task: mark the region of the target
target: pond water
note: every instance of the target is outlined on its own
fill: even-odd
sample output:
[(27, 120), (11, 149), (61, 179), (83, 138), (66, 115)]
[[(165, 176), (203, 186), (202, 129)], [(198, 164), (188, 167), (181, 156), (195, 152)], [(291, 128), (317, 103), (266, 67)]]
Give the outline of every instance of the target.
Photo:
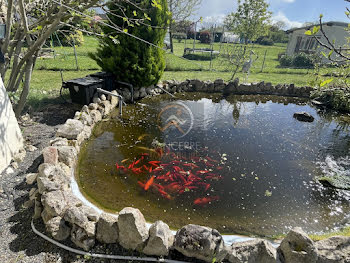
[[(175, 229), (190, 223), (209, 226), (217, 229), (224, 234), (245, 234), (267, 236), (285, 233), (292, 227), (299, 226), (309, 233), (329, 232), (347, 224), (350, 210), (350, 192), (326, 188), (315, 181), (314, 177), (349, 170), (350, 166), (349, 150), (350, 146), (349, 116), (318, 112), (303, 99), (269, 96), (232, 96), (225, 98), (217, 94), (208, 95), (196, 93), (190, 95), (178, 94), (176, 99), (165, 96), (143, 99), (140, 103), (128, 106), (124, 109), (122, 121), (113, 116), (95, 127), (92, 137), (82, 148), (76, 173), (78, 184), (86, 198), (106, 211), (117, 211), (128, 206), (139, 208), (149, 222), (161, 219)], [(293, 118), (293, 113), (305, 111), (316, 117), (313, 123), (301, 122)]]

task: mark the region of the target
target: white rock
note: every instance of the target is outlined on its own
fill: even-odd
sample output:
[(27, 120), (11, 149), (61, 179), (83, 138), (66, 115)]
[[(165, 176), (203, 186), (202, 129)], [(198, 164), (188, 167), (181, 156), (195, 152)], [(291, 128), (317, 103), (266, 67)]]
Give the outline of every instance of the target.
[(137, 209), (128, 207), (120, 211), (118, 219), (119, 238), (119, 242), (124, 248), (128, 249), (137, 250), (141, 250), (145, 241), (147, 240), (148, 236), (148, 231), (144, 217), (141, 212)]
[(74, 140), (78, 139), (78, 137), (83, 130), (84, 128), (84, 126), (81, 121), (78, 120), (68, 119), (64, 125), (59, 128), (56, 134), (57, 137), (61, 137), (69, 139)]
[(290, 231), (287, 235), (282, 241), (278, 249), (278, 253), (282, 261), (286, 263), (316, 263), (317, 259), (317, 249), (314, 244), (314, 243), (301, 228), (295, 228)]
[(118, 238), (118, 217), (103, 213), (100, 217), (98, 222), (97, 224), (96, 235), (96, 239), (102, 243), (108, 244), (115, 243), (117, 242)]
[(28, 145), (27, 144), (26, 149), (28, 152), (33, 152), (37, 150), (38, 148), (32, 145)]
[(61, 217), (57, 216), (59, 217), (55, 217), (46, 222), (46, 224), (45, 224), (47, 232), (50, 233), (53, 238), (59, 241), (61, 241), (66, 239), (69, 237), (71, 229), (70, 228)]
[(26, 183), (29, 185), (31, 185), (35, 183), (37, 179), (38, 175), (38, 173), (30, 173), (26, 175)]
[(222, 237), (217, 230), (206, 227), (195, 225), (190, 224), (185, 226), (178, 230), (175, 237), (174, 248), (181, 253), (186, 256), (196, 258), (208, 262), (212, 263), (215, 258), (217, 262), (221, 262), (227, 255), (227, 251)]
[(72, 146), (59, 146), (61, 147), (57, 147), (58, 155), (58, 161), (63, 163), (69, 167), (71, 168), (75, 166), (77, 159), (77, 150)]
[(324, 240), (316, 242), (316, 244), (315, 245), (318, 251), (318, 263), (345, 263), (350, 262), (350, 237), (339, 236), (335, 236)]
[(157, 221), (150, 227), (149, 234), (149, 238), (147, 242), (147, 244), (143, 251), (143, 253), (148, 254), (146, 255), (163, 256), (167, 256), (169, 252), (169, 250), (172, 246), (174, 242), (174, 236), (170, 230), (168, 225), (161, 221)]
[(276, 263), (276, 249), (272, 245), (272, 244), (265, 240), (259, 239), (255, 239), (248, 241), (244, 242), (240, 242), (232, 244), (229, 254), (227, 258), (230, 263), (252, 262), (267, 263)]

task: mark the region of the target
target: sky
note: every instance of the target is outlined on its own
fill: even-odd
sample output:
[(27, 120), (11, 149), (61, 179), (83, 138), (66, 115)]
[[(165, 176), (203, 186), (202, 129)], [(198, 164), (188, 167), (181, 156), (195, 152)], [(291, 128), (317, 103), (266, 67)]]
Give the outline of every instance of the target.
[[(272, 13), (272, 21), (283, 21), (286, 25), (285, 29), (289, 29), (293, 27), (300, 27), (306, 22), (313, 22), (318, 21), (320, 13), (324, 15), (323, 21), (334, 21), (349, 22), (349, 20), (345, 14), (346, 7), (350, 7), (350, 3), (343, 0), (266, 0), (270, 5), (269, 9)], [(194, 19), (196, 19), (202, 16), (205, 22), (210, 23), (218, 23), (222, 22), (225, 16), (235, 10), (237, 6), (237, 0), (203, 0)]]

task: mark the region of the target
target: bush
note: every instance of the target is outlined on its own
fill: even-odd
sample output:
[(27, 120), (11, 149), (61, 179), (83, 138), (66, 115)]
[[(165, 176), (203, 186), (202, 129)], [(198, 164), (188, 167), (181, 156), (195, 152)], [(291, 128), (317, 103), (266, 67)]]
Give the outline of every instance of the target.
[(280, 66), (285, 67), (305, 68), (314, 68), (315, 64), (320, 62), (320, 58), (316, 55), (313, 54), (299, 53), (293, 56), (289, 56), (282, 53), (278, 55), (280, 64)]
[(288, 56), (284, 54), (284, 55), (281, 56), (279, 60), (281, 66), (284, 67), (291, 67), (293, 64), (293, 57), (289, 56)]
[(267, 37), (260, 37), (256, 42), (261, 45), (265, 45), (270, 46), (274, 45), (274, 41), (271, 38)]
[(314, 67), (314, 63), (312, 59), (312, 56), (309, 55), (304, 53), (298, 53), (298, 54), (294, 56), (292, 65), (295, 67), (300, 68), (312, 68)]
[[(90, 55), (104, 71), (112, 73), (118, 81), (130, 83), (135, 86), (149, 86), (158, 82), (165, 68), (164, 51), (158, 48), (152, 46), (125, 34), (121, 34), (117, 31), (104, 25), (103, 29), (104, 37), (100, 39), (100, 43), (96, 53)], [(161, 5), (161, 9), (152, 5), (153, 1), (143, 0), (136, 1), (138, 8), (144, 11), (135, 13), (134, 1), (117, 1), (111, 0), (107, 3), (108, 9), (114, 14), (108, 14), (110, 23), (121, 28), (127, 29), (130, 34), (145, 40), (160, 47), (163, 46), (164, 39), (166, 34), (169, 17), (166, 0), (162, 0), (156, 1)], [(128, 26), (124, 18), (124, 16), (135, 19), (143, 19), (143, 24)], [(150, 20), (144, 18), (144, 12), (149, 16)]]
[(203, 31), (201, 32), (200, 33), (200, 42), (203, 43), (211, 43), (211, 35), (209, 31)]

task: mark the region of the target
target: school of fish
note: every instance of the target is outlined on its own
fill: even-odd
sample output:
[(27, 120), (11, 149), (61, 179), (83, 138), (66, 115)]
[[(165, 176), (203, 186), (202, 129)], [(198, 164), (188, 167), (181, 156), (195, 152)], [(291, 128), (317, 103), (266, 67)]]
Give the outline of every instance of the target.
[[(204, 206), (220, 199), (219, 196), (210, 196), (210, 191), (213, 181), (221, 180), (222, 176), (218, 175), (223, 168), (222, 163), (207, 156), (205, 157), (192, 156), (187, 158), (183, 156), (179, 156), (167, 149), (161, 148), (156, 148), (151, 151), (145, 152), (140, 155), (128, 165), (129, 159), (123, 160), (120, 165), (116, 162), (116, 167), (117, 171), (123, 174), (136, 175), (142, 175), (146, 174), (149, 178), (145, 181), (138, 181), (138, 185), (145, 191), (153, 190), (165, 199), (171, 200), (187, 192), (197, 192), (206, 195), (193, 200), (193, 205), (200, 206)], [(158, 160), (151, 160), (155, 152), (157, 159), (162, 159), (162, 162)]]

